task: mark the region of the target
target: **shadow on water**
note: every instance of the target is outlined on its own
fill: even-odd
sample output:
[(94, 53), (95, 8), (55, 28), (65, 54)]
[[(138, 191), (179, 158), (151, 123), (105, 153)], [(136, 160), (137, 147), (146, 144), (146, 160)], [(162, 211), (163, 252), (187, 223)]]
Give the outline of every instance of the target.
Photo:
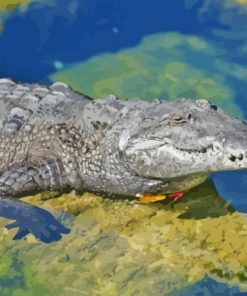
[[(157, 210), (163, 210), (161, 209), (176, 211), (185, 211), (177, 218), (186, 219), (196, 219), (215, 218), (229, 214), (235, 212), (234, 207), (227, 201), (219, 195), (212, 180), (207, 180), (202, 184), (192, 189), (187, 193), (178, 201), (174, 203), (168, 196), (165, 200), (145, 205), (148, 207), (157, 207)], [(122, 200), (127, 198), (123, 196), (115, 196), (113, 200)]]
[(179, 208), (184, 208), (185, 213), (181, 214), (178, 218), (185, 219), (199, 219), (210, 218), (208, 217), (214, 218), (225, 215), (235, 212), (235, 210), (229, 203), (219, 196), (216, 190), (213, 181), (208, 180), (201, 185), (193, 189), (187, 194), (176, 204), (174, 202), (173, 206), (175, 209)]

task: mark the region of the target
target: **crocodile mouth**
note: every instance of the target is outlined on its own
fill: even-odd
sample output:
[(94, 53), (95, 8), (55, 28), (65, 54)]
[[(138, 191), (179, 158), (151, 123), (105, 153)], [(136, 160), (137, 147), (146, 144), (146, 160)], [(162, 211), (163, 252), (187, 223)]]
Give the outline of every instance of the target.
[[(206, 147), (202, 147), (201, 149), (188, 149), (175, 146), (171, 146), (174, 148), (178, 151), (180, 151), (184, 153), (193, 154), (197, 154), (197, 155), (209, 153), (215, 152), (213, 153), (217, 154), (221, 151), (218, 149), (211, 144)], [(246, 151), (243, 153), (234, 153), (232, 150), (232, 153), (229, 153), (228, 159), (232, 162), (242, 161), (243, 160), (247, 158), (247, 151)]]
[[(190, 154), (196, 153), (197, 154), (205, 154), (205, 153), (214, 151), (215, 146), (214, 148), (213, 144), (210, 144), (206, 146), (199, 148), (194, 149), (192, 148), (185, 148), (179, 147), (170, 142), (164, 141), (166, 142), (162, 142), (158, 137), (158, 139), (155, 137), (150, 138), (150, 140), (154, 142), (154, 145), (149, 145), (149, 147), (145, 149), (149, 150), (155, 148), (153, 147), (157, 147), (168, 146), (174, 148), (178, 151), (184, 152)], [(143, 142), (141, 144), (141, 149), (144, 149)]]
[(169, 150), (173, 149), (184, 156), (189, 155), (194, 155), (198, 157), (203, 157), (203, 158), (207, 157), (222, 158), (222, 154), (232, 162), (236, 162), (240, 164), (243, 160), (247, 160), (247, 150), (240, 152), (233, 148), (227, 149), (227, 145), (222, 142), (218, 142), (214, 144), (208, 144), (207, 146), (203, 146), (198, 148), (193, 148), (179, 147), (168, 141), (167, 140), (162, 142), (159, 138), (153, 137), (146, 140), (137, 142), (131, 149), (136, 150), (134, 149), (141, 150), (147, 150), (145, 151), (152, 150), (158, 148), (163, 148), (167, 147)]
[(205, 154), (205, 153), (214, 151), (214, 148), (212, 144), (209, 145), (205, 147), (203, 147), (199, 149), (184, 148), (178, 147), (174, 145), (172, 145), (172, 147), (179, 151), (184, 152), (190, 154), (194, 154), (192, 153), (199, 154)]

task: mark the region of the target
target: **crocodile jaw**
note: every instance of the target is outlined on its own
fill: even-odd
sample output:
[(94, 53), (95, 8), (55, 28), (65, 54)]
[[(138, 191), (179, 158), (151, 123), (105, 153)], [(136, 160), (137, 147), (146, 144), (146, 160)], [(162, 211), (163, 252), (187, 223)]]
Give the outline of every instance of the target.
[(232, 145), (228, 145), (225, 141), (219, 142), (216, 141), (200, 150), (185, 149), (176, 147), (170, 143), (166, 143), (159, 141), (150, 140), (146, 141), (135, 142), (137, 143), (125, 151), (125, 155), (129, 158), (135, 159), (135, 165), (131, 168), (139, 175), (146, 177), (152, 177), (160, 179), (175, 178), (192, 174), (199, 174), (203, 173), (207, 174), (218, 171), (232, 170), (247, 169), (247, 163), (247, 145), (238, 144)]

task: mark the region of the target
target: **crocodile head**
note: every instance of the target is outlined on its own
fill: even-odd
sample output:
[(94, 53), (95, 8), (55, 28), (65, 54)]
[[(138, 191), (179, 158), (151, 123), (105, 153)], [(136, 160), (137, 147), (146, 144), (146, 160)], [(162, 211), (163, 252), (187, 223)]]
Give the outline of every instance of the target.
[(118, 145), (122, 155), (125, 161), (134, 172), (140, 176), (150, 177), (159, 179), (172, 178), (198, 173), (208, 173), (218, 171), (241, 169), (247, 168), (247, 126), (245, 122), (231, 117), (222, 110), (216, 106), (211, 104), (207, 100), (201, 99), (196, 101), (182, 99), (177, 101), (155, 104), (142, 111), (128, 120), (127, 127), (121, 135)]

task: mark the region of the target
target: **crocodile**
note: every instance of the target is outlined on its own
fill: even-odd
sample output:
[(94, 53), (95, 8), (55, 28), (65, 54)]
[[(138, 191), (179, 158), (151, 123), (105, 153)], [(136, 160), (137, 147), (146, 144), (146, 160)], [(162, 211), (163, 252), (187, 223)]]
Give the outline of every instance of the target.
[(52, 190), (62, 192), (69, 189), (80, 191), (89, 191), (106, 195), (137, 197), (168, 195), (177, 197), (177, 193), (186, 191), (205, 181), (211, 172), (247, 168), (247, 126), (245, 122), (229, 116), (221, 109), (204, 99), (179, 99), (175, 101), (164, 101), (157, 99), (146, 101), (136, 98), (123, 101), (112, 95), (106, 98), (94, 100), (86, 95), (77, 92), (64, 83), (56, 83), (49, 85), (17, 83), (10, 79), (2, 78), (0, 82), (0, 215), (16, 221), (10, 224), (6, 228), (19, 228), (14, 239), (20, 239), (30, 232), (39, 240), (48, 242), (60, 239), (69, 229), (65, 227), (48, 212), (41, 208), (24, 202), (18, 198), (31, 192)]

